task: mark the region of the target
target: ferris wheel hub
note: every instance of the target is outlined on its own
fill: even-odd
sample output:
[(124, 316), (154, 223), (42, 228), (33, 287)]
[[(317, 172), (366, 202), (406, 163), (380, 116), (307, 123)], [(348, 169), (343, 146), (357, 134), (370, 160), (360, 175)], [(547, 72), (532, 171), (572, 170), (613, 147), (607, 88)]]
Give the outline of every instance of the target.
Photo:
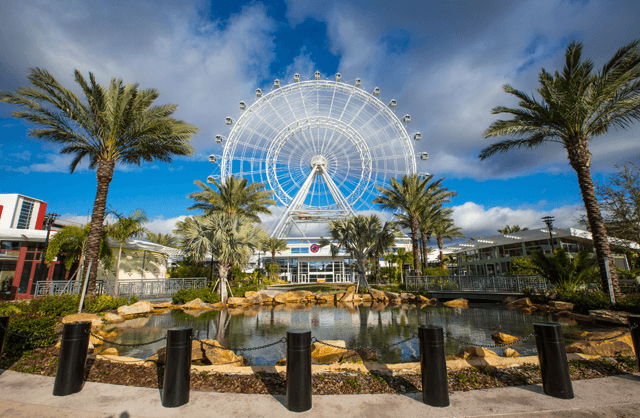
[(321, 166), (322, 168), (326, 168), (327, 166), (328, 161), (327, 160), (324, 156), (320, 155), (317, 155), (311, 158), (311, 167), (313, 168), (317, 166)]

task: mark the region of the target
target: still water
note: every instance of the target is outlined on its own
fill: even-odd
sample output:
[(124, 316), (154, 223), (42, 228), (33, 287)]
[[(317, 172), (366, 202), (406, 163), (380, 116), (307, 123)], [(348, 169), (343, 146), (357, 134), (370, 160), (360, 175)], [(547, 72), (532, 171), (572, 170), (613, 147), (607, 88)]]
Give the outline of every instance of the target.
[[(450, 308), (443, 306), (429, 306), (422, 308), (413, 305), (389, 306), (377, 311), (370, 307), (358, 306), (350, 308), (312, 306), (306, 309), (286, 310), (286, 305), (271, 307), (258, 306), (236, 311), (214, 311), (202, 313), (197, 317), (175, 309), (169, 313), (143, 318), (136, 318), (117, 325), (120, 329), (117, 341), (124, 343), (141, 343), (159, 338), (166, 334), (166, 329), (176, 327), (192, 327), (197, 338), (217, 339), (223, 346), (235, 351), (239, 348), (256, 347), (278, 340), (286, 335), (286, 330), (299, 329), (312, 330), (312, 336), (320, 340), (345, 340), (347, 347), (381, 347), (409, 338), (420, 324), (441, 326), (456, 339), (482, 344), (492, 344), (491, 334), (496, 331), (520, 337), (529, 335), (533, 329), (533, 323), (552, 321), (551, 316), (543, 313), (527, 315), (515, 310), (506, 310), (499, 304), (471, 304), (469, 309)], [(419, 360), (419, 342), (415, 339), (389, 349), (377, 349), (379, 360), (386, 363), (398, 363)], [(268, 348), (242, 353), (251, 365), (273, 365), (277, 361), (286, 357), (286, 344), (279, 344)], [(167, 342), (161, 341), (152, 345), (131, 348), (118, 346), (120, 355), (141, 358), (145, 358)], [(535, 355), (535, 341), (531, 339), (511, 347), (524, 355)], [(445, 345), (446, 355), (454, 354), (470, 345), (447, 338)], [(581, 329), (573, 323), (566, 323), (565, 332)], [(504, 349), (494, 348), (495, 352), (500, 355)]]

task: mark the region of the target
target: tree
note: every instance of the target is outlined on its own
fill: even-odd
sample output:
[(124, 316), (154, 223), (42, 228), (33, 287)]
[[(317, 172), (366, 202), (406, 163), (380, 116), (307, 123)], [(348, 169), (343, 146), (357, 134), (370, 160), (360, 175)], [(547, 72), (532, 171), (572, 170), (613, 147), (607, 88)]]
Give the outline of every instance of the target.
[(453, 220), (447, 217), (443, 217), (436, 220), (432, 228), (432, 233), (436, 238), (437, 244), (439, 251), (439, 267), (443, 267), (444, 261), (442, 249), (443, 249), (443, 243), (444, 239), (448, 239), (449, 241), (453, 241), (453, 238), (464, 238), (464, 235), (460, 231), (461, 228), (455, 226)]
[[(90, 229), (90, 225), (88, 224), (82, 227), (74, 225), (69, 225), (64, 227), (53, 235), (49, 243), (45, 257), (45, 262), (50, 265), (58, 255), (64, 255), (64, 265), (66, 270), (70, 270), (75, 262), (79, 259), (79, 280), (83, 280), (82, 270), (83, 262), (86, 252), (87, 241)], [(109, 271), (113, 258), (112, 251), (108, 244), (107, 234), (109, 231), (109, 227), (102, 230), (102, 237), (100, 241), (99, 259), (103, 266)]]
[(384, 187), (376, 186), (376, 188), (382, 195), (372, 201), (385, 209), (398, 210), (404, 213), (398, 215), (401, 223), (408, 225), (411, 232), (411, 236), (414, 260), (413, 259), (414, 271), (419, 272), (419, 249), (418, 244), (419, 216), (422, 211), (429, 206), (441, 202), (448, 201), (450, 197), (455, 196), (456, 193), (441, 186), (442, 178), (432, 183), (433, 175), (422, 176), (416, 173), (409, 175), (404, 175), (400, 182), (393, 177), (390, 181), (390, 187)]
[(408, 264), (412, 264), (414, 261), (414, 252), (408, 252), (403, 248), (399, 248), (397, 253), (395, 256), (395, 263), (400, 271), (401, 283), (405, 284), (404, 283), (403, 268), (405, 263)]
[[(269, 237), (261, 242), (260, 247), (261, 250), (267, 252), (267, 251), (271, 253), (271, 267), (276, 266), (275, 258), (277, 253), (287, 250), (287, 241), (276, 237)], [(274, 272), (270, 271), (272, 280)]]
[(383, 225), (381, 231), (376, 237), (374, 245), (373, 254), (375, 271), (376, 283), (379, 284), (379, 259), (391, 249), (395, 244), (395, 239), (400, 232), (398, 228), (397, 222), (391, 221), (386, 221)]
[[(363, 285), (369, 290), (369, 285), (366, 279), (366, 262), (375, 254), (378, 235), (383, 231), (383, 226), (381, 221), (377, 215), (357, 215), (344, 219), (330, 221), (329, 226), (330, 239), (321, 238), (317, 244), (321, 247), (329, 246), (332, 256), (335, 257), (338, 253), (340, 248), (345, 248), (350, 257), (356, 260), (356, 268), (358, 275), (358, 286)], [(392, 229), (388, 226), (388, 230)]]
[(542, 274), (546, 278), (550, 280), (555, 286), (556, 290), (575, 291), (578, 285), (587, 281), (591, 274), (593, 274), (596, 263), (596, 259), (589, 250), (583, 250), (578, 253), (575, 258), (571, 259), (566, 251), (562, 248), (556, 248), (553, 255), (548, 257), (541, 251), (534, 252), (530, 255), (532, 263)]
[(541, 273), (540, 269), (534, 265), (532, 259), (529, 257), (517, 257), (512, 259), (508, 270), (508, 274), (515, 275), (536, 275)]
[(504, 235), (505, 234), (513, 233), (522, 231), (526, 231), (529, 229), (527, 228), (520, 228), (519, 225), (514, 225), (512, 226), (506, 225), (505, 228), (499, 229), (498, 228), (497, 232)]
[(117, 297), (119, 290), (119, 278), (122, 248), (131, 239), (143, 236), (147, 231), (144, 225), (148, 220), (144, 211), (140, 209), (136, 209), (127, 216), (121, 215), (113, 211), (118, 220), (111, 228), (111, 237), (115, 239), (119, 244), (119, 248), (117, 260), (116, 271), (114, 286), (114, 293)]
[[(512, 120), (495, 120), (484, 133), (485, 138), (507, 135), (522, 136), (526, 138), (504, 140), (493, 144), (481, 151), (479, 158), (483, 160), (495, 154), (523, 147), (530, 149), (551, 142), (560, 143), (566, 150), (570, 165), (576, 172), (596, 250), (602, 285), (611, 295), (620, 295), (620, 288), (611, 256), (611, 252), (590, 172), (591, 156), (587, 145), (590, 140), (606, 133), (612, 128), (625, 129), (640, 117), (640, 52), (637, 40), (621, 47), (599, 72), (593, 73), (594, 63), (589, 60), (581, 61), (582, 44), (574, 41), (567, 48), (565, 54), (565, 65), (562, 73), (556, 71), (553, 75), (542, 69), (539, 78), (540, 86), (537, 90), (541, 100), (506, 85), (502, 89), (520, 99), (519, 108), (497, 107), (492, 110), (493, 114), (507, 113), (513, 115)], [(612, 285), (612, 290), (608, 285), (605, 263), (607, 261)]]
[(194, 199), (197, 203), (187, 209), (192, 210), (203, 210), (205, 214), (210, 214), (218, 212), (223, 212), (230, 216), (236, 215), (242, 215), (252, 222), (260, 222), (258, 214), (272, 214), (267, 206), (278, 204), (272, 198), (273, 192), (269, 190), (265, 190), (263, 184), (259, 183), (253, 183), (249, 184), (247, 179), (233, 176), (229, 176), (224, 182), (213, 181), (217, 191), (210, 187), (206, 184), (199, 180), (193, 182), (202, 189), (201, 191), (192, 193), (187, 197)]
[(146, 238), (151, 242), (161, 245), (169, 247), (175, 247), (177, 244), (177, 238), (170, 234), (155, 233), (151, 232), (147, 232)]
[(225, 213), (212, 213), (212, 214), (189, 217), (177, 223), (175, 232), (179, 237), (181, 247), (187, 256), (198, 262), (204, 261), (208, 254), (212, 256), (211, 262), (217, 260), (219, 279), (219, 290), (222, 302), (227, 302), (227, 276), (232, 267), (237, 264), (246, 264), (253, 252), (259, 245), (260, 241), (264, 239), (265, 232), (262, 228), (257, 227), (242, 215), (229, 215)]
[(0, 101), (16, 105), (22, 109), (11, 112), (13, 117), (26, 120), (41, 128), (30, 130), (28, 135), (61, 145), (60, 153), (74, 155), (70, 168), (71, 174), (84, 159), (88, 157), (90, 169), (96, 169), (97, 187), (86, 251), (85, 264), (93, 262), (89, 277), (88, 293), (92, 294), (96, 292), (97, 265), (99, 245), (102, 234), (108, 192), (116, 164), (137, 164), (156, 161), (170, 162), (173, 155), (189, 155), (194, 151), (188, 143), (197, 128), (172, 117), (178, 105), (167, 104), (156, 106), (152, 105), (159, 95), (156, 89), (138, 90), (138, 84), (123, 84), (123, 80), (113, 78), (107, 87), (97, 83), (93, 74), (89, 72), (89, 82), (75, 69), (75, 79), (85, 97), (84, 102), (74, 93), (64, 87), (45, 70), (38, 68), (31, 68), (28, 77), (30, 85), (18, 88), (15, 93), (0, 92)]

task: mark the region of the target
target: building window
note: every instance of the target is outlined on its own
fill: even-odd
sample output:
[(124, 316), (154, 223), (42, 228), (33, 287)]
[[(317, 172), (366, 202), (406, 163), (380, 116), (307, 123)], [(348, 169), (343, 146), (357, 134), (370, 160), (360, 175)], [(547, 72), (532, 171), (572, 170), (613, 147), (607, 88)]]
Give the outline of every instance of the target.
[(30, 222), (34, 204), (31, 202), (25, 200), (22, 204), (19, 216), (17, 225), (17, 229), (28, 229)]

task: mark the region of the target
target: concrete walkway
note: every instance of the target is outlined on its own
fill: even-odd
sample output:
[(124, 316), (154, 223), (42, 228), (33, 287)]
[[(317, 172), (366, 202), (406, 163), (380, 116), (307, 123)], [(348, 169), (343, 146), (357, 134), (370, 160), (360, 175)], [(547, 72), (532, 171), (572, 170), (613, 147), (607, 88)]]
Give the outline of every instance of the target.
[(0, 370), (0, 417), (116, 417), (120, 418), (139, 417), (272, 417), (278, 418), (299, 417), (477, 417), (497, 415), (505, 417), (640, 417), (640, 375), (629, 375), (573, 382), (576, 397), (572, 400), (561, 400), (544, 395), (540, 385), (461, 392), (451, 394), (451, 406), (446, 408), (433, 408), (421, 403), (421, 394), (401, 395), (336, 395), (314, 396), (312, 410), (302, 413), (289, 412), (283, 404), (284, 400), (282, 396), (198, 392), (192, 391), (188, 405), (171, 409), (161, 407), (159, 389), (129, 387), (87, 382), (80, 393), (64, 397), (53, 397), (52, 392), (54, 378)]

